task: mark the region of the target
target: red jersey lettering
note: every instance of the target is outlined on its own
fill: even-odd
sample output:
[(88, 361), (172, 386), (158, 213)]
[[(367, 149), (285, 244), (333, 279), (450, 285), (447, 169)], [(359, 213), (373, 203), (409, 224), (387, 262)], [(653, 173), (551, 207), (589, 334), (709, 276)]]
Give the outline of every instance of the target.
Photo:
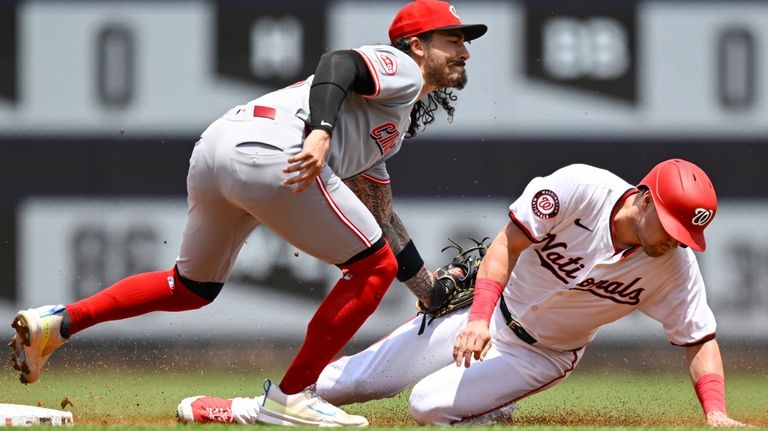
[(400, 133), (395, 123), (391, 122), (387, 122), (373, 128), (370, 133), (370, 137), (375, 140), (380, 149), (382, 154), (385, 154), (394, 148), (397, 144), (399, 139)]

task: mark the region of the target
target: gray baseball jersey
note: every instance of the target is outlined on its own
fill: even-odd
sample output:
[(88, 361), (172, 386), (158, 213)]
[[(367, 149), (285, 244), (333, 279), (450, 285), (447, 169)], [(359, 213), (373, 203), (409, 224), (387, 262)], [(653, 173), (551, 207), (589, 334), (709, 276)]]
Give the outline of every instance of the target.
[[(355, 50), (364, 59), (374, 80), (375, 90), (371, 96), (363, 96), (349, 91), (339, 110), (332, 138), (328, 164), (335, 173), (344, 180), (375, 168), (377, 176), (388, 178), (383, 162), (399, 151), (410, 122), (410, 112), (418, 97), (423, 85), (420, 69), (410, 56), (391, 46), (377, 45), (361, 47)], [(306, 80), (256, 99), (241, 107), (237, 107), (230, 112), (240, 111), (240, 115), (248, 116), (252, 106), (269, 106), (293, 116), (299, 121), (291, 122), (292, 126), (303, 132), (305, 124), (309, 122), (309, 93), (314, 75)], [(290, 153), (299, 153), (302, 142), (281, 140), (277, 145)]]
[(182, 274), (196, 281), (225, 281), (244, 242), (255, 227), (263, 223), (301, 250), (329, 263), (341, 263), (369, 247), (382, 236), (382, 232), (372, 214), (344, 183), (343, 179), (364, 174), (372, 180), (389, 183), (385, 161), (399, 150), (410, 123), (410, 113), (424, 85), (419, 66), (408, 55), (392, 47), (376, 45), (357, 49), (367, 64), (376, 84), (374, 94), (365, 97), (350, 91), (341, 106), (331, 141), (329, 160), (313, 186), (296, 196), (282, 182), (290, 176), (281, 171), (288, 166), (287, 158), (301, 151), (309, 117), (309, 93), (313, 77), (233, 108), (209, 126), (193, 150), (187, 183), (189, 207), (187, 223), (177, 264)]

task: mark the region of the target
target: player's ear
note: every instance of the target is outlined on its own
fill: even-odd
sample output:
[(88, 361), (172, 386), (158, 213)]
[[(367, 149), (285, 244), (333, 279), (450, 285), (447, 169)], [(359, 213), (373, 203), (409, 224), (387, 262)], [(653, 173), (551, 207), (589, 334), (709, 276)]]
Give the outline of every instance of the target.
[(409, 38), (409, 43), (411, 52), (416, 56), (422, 59), (426, 54), (427, 47), (427, 43), (423, 40), (418, 37), (414, 37)]
[(643, 189), (641, 198), (642, 206), (645, 210), (653, 206), (654, 204), (653, 198), (651, 192), (647, 189)]

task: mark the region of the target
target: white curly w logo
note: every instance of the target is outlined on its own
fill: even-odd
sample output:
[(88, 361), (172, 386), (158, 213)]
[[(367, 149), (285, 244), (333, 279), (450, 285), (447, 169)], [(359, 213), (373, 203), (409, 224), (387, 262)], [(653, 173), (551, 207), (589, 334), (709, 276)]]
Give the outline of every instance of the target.
[(702, 208), (698, 208), (695, 210), (695, 214), (692, 220), (692, 224), (698, 226), (703, 226), (707, 224), (711, 219), (713, 215), (713, 211)]

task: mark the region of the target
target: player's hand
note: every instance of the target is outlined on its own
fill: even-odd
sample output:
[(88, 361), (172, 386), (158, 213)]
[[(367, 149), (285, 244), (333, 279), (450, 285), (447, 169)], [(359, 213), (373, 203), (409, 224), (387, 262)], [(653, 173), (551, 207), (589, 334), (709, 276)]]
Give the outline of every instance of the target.
[(491, 346), (491, 342), (490, 331), (486, 322), (481, 320), (473, 320), (468, 322), (465, 328), (458, 333), (453, 352), (454, 359), (457, 367), (461, 366), (463, 361), (465, 367), (470, 367), (472, 358), (482, 361), (487, 353)]
[(748, 425), (730, 418), (728, 417), (726, 413), (719, 411), (713, 411), (706, 414), (708, 425), (716, 427), (747, 427)]
[(287, 174), (298, 172), (298, 175), (286, 179), (283, 184), (288, 186), (297, 185), (294, 194), (298, 194), (310, 187), (322, 170), (325, 165), (329, 152), (331, 137), (326, 131), (319, 129), (315, 129), (305, 138), (302, 149), (299, 153), (289, 158), (288, 161), (290, 165), (282, 170)]

